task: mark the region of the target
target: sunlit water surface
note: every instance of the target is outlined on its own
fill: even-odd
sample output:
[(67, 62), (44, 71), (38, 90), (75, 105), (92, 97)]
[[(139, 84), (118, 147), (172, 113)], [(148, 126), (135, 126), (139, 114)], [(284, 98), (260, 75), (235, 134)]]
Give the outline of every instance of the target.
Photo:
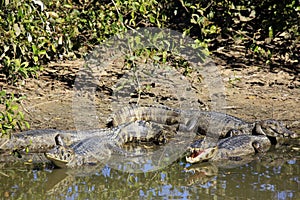
[(266, 155), (258, 156), (253, 160), (240, 165), (236, 163), (230, 164), (224, 162), (220, 163), (203, 163), (195, 165), (191, 165), (184, 162), (184, 160), (180, 160), (159, 171), (144, 173), (129, 173), (116, 170), (102, 165), (77, 169), (33, 169), (24, 165), (8, 164), (3, 165), (0, 174), (0, 193), (1, 199), (283, 199), (300, 199), (300, 151), (285, 151), (281, 149), (267, 153)]

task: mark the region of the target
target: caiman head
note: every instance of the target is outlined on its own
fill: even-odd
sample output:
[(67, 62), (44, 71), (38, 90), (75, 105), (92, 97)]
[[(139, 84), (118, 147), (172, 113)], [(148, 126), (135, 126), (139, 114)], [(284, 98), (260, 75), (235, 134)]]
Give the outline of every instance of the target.
[(255, 133), (258, 134), (266, 135), (266, 136), (278, 138), (298, 138), (299, 136), (295, 133), (287, 129), (284, 124), (275, 120), (265, 120), (257, 122), (256, 121), (255, 128)]
[(65, 168), (69, 162), (73, 160), (75, 155), (74, 156), (74, 152), (72, 148), (68, 147), (64, 144), (63, 140), (60, 135), (61, 134), (59, 134), (55, 136), (55, 138), (56, 146), (52, 149), (45, 153), (46, 158), (51, 161), (52, 161), (54, 165), (61, 168)]
[(218, 148), (217, 145), (213, 146), (214, 147), (210, 147), (204, 148), (203, 146), (204, 140), (198, 140), (187, 149), (190, 151), (190, 155), (188, 156), (186, 156), (186, 161), (190, 163), (195, 163), (209, 160), (210, 159), (216, 154)]

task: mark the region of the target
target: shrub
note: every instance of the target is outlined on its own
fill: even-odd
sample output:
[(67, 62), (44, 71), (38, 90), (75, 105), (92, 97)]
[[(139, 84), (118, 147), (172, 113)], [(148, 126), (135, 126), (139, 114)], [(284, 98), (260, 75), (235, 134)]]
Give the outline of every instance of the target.
[(28, 129), (30, 128), (29, 124), (26, 120), (25, 122), (24, 114), (20, 111), (19, 111), (18, 103), (25, 97), (20, 97), (18, 98), (14, 96), (14, 94), (9, 95), (3, 90), (1, 91), (0, 92), (0, 106), (4, 107), (0, 112), (0, 126), (1, 136), (7, 135), (10, 136), (11, 131), (16, 131), (17, 129), (22, 130), (26, 128)]

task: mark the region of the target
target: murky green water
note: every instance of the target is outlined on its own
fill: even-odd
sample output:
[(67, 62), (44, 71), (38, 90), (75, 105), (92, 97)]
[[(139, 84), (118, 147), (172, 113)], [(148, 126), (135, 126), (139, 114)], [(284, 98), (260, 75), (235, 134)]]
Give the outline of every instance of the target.
[(284, 147), (268, 153), (262, 156), (257, 156), (251, 161), (244, 160), (246, 163), (203, 163), (196, 165), (189, 165), (183, 161), (178, 161), (167, 167), (159, 171), (144, 173), (128, 173), (116, 170), (102, 165), (77, 169), (33, 169), (24, 165), (10, 164), (2, 167), (0, 177), (0, 193), (1, 199), (300, 199), (300, 150), (287, 151)]

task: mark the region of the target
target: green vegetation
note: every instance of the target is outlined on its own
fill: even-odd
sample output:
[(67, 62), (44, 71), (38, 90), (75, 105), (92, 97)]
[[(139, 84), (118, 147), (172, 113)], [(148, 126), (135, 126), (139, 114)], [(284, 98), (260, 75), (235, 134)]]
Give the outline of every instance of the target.
[[(61, 60), (82, 58), (94, 47), (113, 35), (141, 27), (155, 27), (168, 28), (179, 31), (195, 39), (196, 44), (208, 49), (214, 55), (242, 67), (239, 63), (258, 65), (267, 69), (279, 68), (299, 74), (300, 40), (299, 20), (300, 16), (300, 4), (298, 0), (277, 1), (273, 0), (253, 1), (204, 0), (200, 1), (188, 0), (169, 1), (165, 0), (160, 1), (154, 0), (130, 0), (78, 1), (56, 0), (52, 1), (32, 0), (9, 0), (0, 2), (0, 74), (5, 74), (5, 81), (12, 84), (23, 78), (36, 77), (39, 71), (43, 70), (48, 62)], [(170, 57), (167, 52), (156, 52), (152, 50), (148, 54), (152, 59), (164, 63)], [(12, 123), (5, 113), (15, 112), (15, 108), (2, 113), (2, 121)], [(130, 55), (128, 60), (129, 66), (133, 61), (134, 55)], [(188, 65), (184, 64), (185, 74), (189, 73)], [(11, 124), (7, 127), (14, 129), (15, 125)], [(3, 99), (0, 104), (6, 104)], [(16, 114), (22, 119), (22, 114)]]
[[(218, 56), (228, 59), (232, 56), (235, 63), (250, 63), (259, 65), (265, 67), (274, 68), (279, 67), (285, 70), (294, 71), (299, 71), (296, 67), (299, 62), (299, 53), (300, 29), (299, 25), (300, 11), (300, 4), (298, 0), (277, 1), (273, 0), (253, 1), (230, 1), (219, 0), (215, 1), (202, 1), (198, 3), (187, 1), (184, 5), (188, 12), (191, 20), (192, 28), (188, 31), (202, 40), (207, 42), (210, 50)], [(219, 50), (222, 48), (228, 51)]]
[(0, 11), (0, 35), (2, 39), (0, 41), (0, 52), (3, 52), (0, 58), (3, 66), (1, 70), (11, 82), (23, 77), (34, 76), (38, 70), (41, 70), (43, 65), (50, 61), (54, 61), (60, 59), (74, 59), (82, 57), (84, 53), (114, 34), (126, 31), (129, 28), (134, 28), (142, 24), (161, 27), (166, 20), (166, 16), (160, 13), (159, 4), (155, 1), (109, 1), (103, 2), (99, 1), (91, 1), (84, 3), (68, 1), (63, 1), (15, 0), (6, 5), (2, 5)]
[(262, 60), (271, 66), (275, 64), (284, 64), (292, 65), (298, 63), (299, 53), (299, 24), (300, 10), (299, 1), (295, 0), (282, 1), (278, 2), (273, 0), (257, 1), (227, 1), (223, 0), (211, 1), (180, 1), (170, 2), (166, 1), (124, 0), (91, 1), (87, 2), (67, 1), (14, 0), (10, 1), (3, 1), (0, 10), (0, 33), (1, 71), (12, 82), (20, 78), (24, 78), (35, 75), (47, 62), (62, 59), (74, 59), (82, 57), (86, 52), (112, 35), (140, 27), (165, 27), (181, 31), (185, 34), (190, 35), (202, 42), (202, 45), (213, 51), (220, 47), (229, 48), (233, 46), (243, 46), (242, 50), (251, 58)]
[[(15, 97), (14, 94), (8, 95), (3, 89), (0, 93), (0, 104), (1, 108), (0, 115), (0, 124), (1, 136), (7, 135), (10, 136), (11, 131), (15, 131), (17, 129), (22, 130), (25, 128), (29, 128), (29, 124), (24, 118), (24, 114), (20, 111), (18, 111), (19, 109), (18, 103), (23, 99), (23, 97), (19, 97), (19, 98)], [(4, 108), (1, 107), (3, 106)]]

